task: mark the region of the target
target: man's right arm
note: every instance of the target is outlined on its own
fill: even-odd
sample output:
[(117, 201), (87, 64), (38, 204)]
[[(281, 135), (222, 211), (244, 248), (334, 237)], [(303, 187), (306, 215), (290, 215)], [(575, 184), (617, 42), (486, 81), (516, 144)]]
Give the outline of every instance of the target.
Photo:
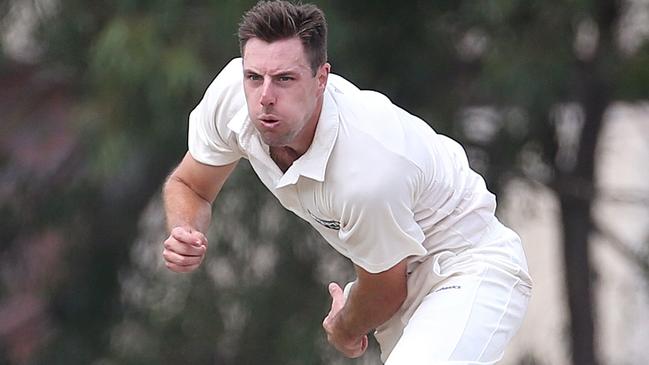
[(211, 220), (211, 205), (235, 166), (236, 162), (222, 166), (212, 166), (203, 164), (195, 160), (188, 152), (179, 165), (168, 178), (163, 190), (163, 196), (169, 236), (165, 241), (163, 255), (167, 267), (171, 270), (177, 272), (190, 272), (197, 268), (203, 260), (207, 246), (207, 239), (205, 235)]

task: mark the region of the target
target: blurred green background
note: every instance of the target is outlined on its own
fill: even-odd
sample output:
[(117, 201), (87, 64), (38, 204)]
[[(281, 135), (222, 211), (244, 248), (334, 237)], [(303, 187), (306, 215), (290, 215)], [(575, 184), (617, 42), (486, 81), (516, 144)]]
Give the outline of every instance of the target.
[[(239, 52), (235, 34), (240, 17), (255, 1), (116, 0), (112, 1), (49, 0), (1, 0), (0, 5), (0, 251), (0, 364), (327, 364), (378, 363), (375, 343), (363, 360), (345, 361), (327, 347), (320, 325), (329, 307), (326, 283), (354, 279), (351, 266), (303, 223), (280, 208), (244, 161), (217, 198), (208, 257), (199, 271), (188, 276), (166, 272), (161, 257), (164, 226), (159, 192), (164, 179), (186, 151), (187, 117), (216, 73)], [(646, 1), (577, 0), (423, 1), (315, 1), (327, 14), (330, 32), (329, 56), (333, 71), (363, 88), (379, 90), (442, 133), (456, 137), (466, 147), (473, 167), (484, 175), (491, 190), (501, 194), (512, 178), (543, 186), (557, 195), (563, 252), (568, 317), (565, 338), (573, 365), (602, 363), (596, 344), (589, 238), (596, 229), (590, 214), (596, 196), (596, 149), (607, 108), (615, 102), (646, 103), (649, 99), (649, 20), (633, 16), (648, 6)], [(558, 108), (569, 105), (578, 111), (576, 132), (564, 142)], [(521, 364), (548, 364), (532, 351), (516, 360)], [(646, 260), (636, 263), (648, 273)]]

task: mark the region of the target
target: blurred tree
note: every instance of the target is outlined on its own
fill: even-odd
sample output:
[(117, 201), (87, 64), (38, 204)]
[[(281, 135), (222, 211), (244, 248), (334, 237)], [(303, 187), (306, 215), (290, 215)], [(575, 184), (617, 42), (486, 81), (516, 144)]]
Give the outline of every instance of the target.
[[(9, 363), (131, 363), (135, 364), (188, 363), (277, 363), (288, 364), (323, 363), (326, 354), (320, 322), (327, 309), (326, 286), (318, 280), (314, 247), (303, 242), (305, 225), (292, 222), (277, 226), (261, 222), (284, 214), (276, 203), (264, 211), (256, 211), (260, 203), (271, 198), (251, 176), (245, 178), (241, 189), (233, 193), (236, 207), (229, 220), (240, 234), (213, 248), (219, 271), (228, 266), (235, 274), (223, 290), (214, 293), (214, 278), (198, 274), (189, 279), (137, 266), (138, 257), (129, 257), (142, 211), (158, 191), (165, 176), (185, 151), (187, 116), (218, 69), (239, 52), (235, 34), (238, 19), (254, 2), (220, 1), (193, 3), (171, 1), (59, 2), (48, 11), (39, 11), (40, 3), (14, 1), (12, 6), (21, 6), (39, 17), (34, 35), (40, 48), (27, 77), (32, 85), (50, 88), (54, 79), (58, 89), (66, 90), (66, 114), (56, 120), (65, 124), (65, 134), (73, 136), (65, 159), (51, 174), (42, 175), (43, 162), (26, 167), (16, 153), (2, 149), (9, 165), (20, 173), (3, 175), (12, 183), (11, 200), (6, 194), (7, 229), (2, 231), (19, 256), (24, 249), (20, 242), (36, 245), (32, 233), (52, 229), (64, 242), (64, 262), (51, 268), (59, 274), (43, 278), (46, 288), (29, 286), (27, 290), (45, 299), (42, 308), (50, 326), (41, 351), (19, 351), (26, 346), (11, 340), (17, 332), (0, 332)], [(20, 105), (12, 107), (11, 123), (10, 135), (19, 133), (29, 116), (29, 132), (48, 129), (41, 119), (29, 115), (26, 109), (39, 104), (39, 95), (15, 86), (9, 94), (21, 91), (22, 97), (9, 100)], [(275, 229), (280, 246), (270, 249), (266, 229)], [(163, 236), (151, 242), (154, 263), (160, 263), (159, 249)], [(165, 310), (164, 304), (151, 301), (161, 296), (168, 299), (183, 306)], [(144, 283), (130, 299), (124, 294), (133, 283)], [(25, 311), (2, 301), (9, 315)], [(222, 234), (211, 236), (213, 242), (223, 241)], [(6, 66), (3, 75), (11, 75), (15, 70)], [(17, 233), (11, 222), (20, 221)], [(16, 270), (28, 273), (33, 267)]]
[(341, 69), (364, 87), (376, 88), (391, 96), (398, 104), (407, 106), (424, 117), (439, 131), (450, 133), (464, 142), (474, 166), (482, 171), (492, 189), (500, 192), (509, 179), (522, 177), (545, 184), (556, 192), (561, 206), (568, 303), (570, 308), (570, 332), (573, 364), (598, 364), (594, 343), (593, 309), (591, 287), (593, 276), (590, 263), (589, 236), (595, 229), (591, 214), (591, 206), (598, 193), (594, 185), (596, 148), (604, 114), (613, 101), (640, 101), (649, 98), (647, 51), (649, 43), (643, 38), (633, 51), (621, 43), (620, 33), (632, 25), (625, 21), (633, 10), (633, 1), (600, 0), (543, 2), (515, 1), (477, 2), (467, 1), (437, 2), (415, 1), (398, 3), (356, 1), (352, 4), (336, 2), (345, 34), (354, 36), (341, 37), (335, 46), (344, 61)]
[[(36, 363), (90, 363), (107, 351), (111, 324), (119, 320), (124, 310), (119, 295), (118, 274), (122, 268), (129, 267), (128, 250), (136, 234), (136, 223), (144, 206), (158, 190), (162, 180), (183, 153), (186, 116), (215, 71), (210, 63), (222, 64), (238, 52), (233, 35), (238, 15), (251, 4), (213, 2), (194, 4), (172, 1), (135, 2), (131, 1), (101, 2), (64, 1), (55, 4), (50, 11), (40, 11), (40, 2), (12, 1), (6, 8), (19, 7), (39, 18), (34, 34), (40, 47), (30, 78), (31, 86), (50, 87), (52, 79), (75, 100), (68, 123), (75, 141), (68, 158), (54, 173), (43, 176), (44, 165), (25, 166), (20, 159), (7, 151), (7, 166), (15, 165), (18, 174), (4, 175), (16, 187), (3, 209), (8, 211), (7, 222), (20, 221), (20, 231), (8, 234), (10, 245), (16, 245), (34, 232), (53, 229), (66, 238), (66, 261), (56, 269), (65, 272), (65, 280), (52, 280), (41, 295), (46, 297), (54, 329), (49, 338), (49, 345)], [(25, 91), (12, 110), (24, 110), (41, 102), (39, 88)], [(26, 111), (14, 113), (2, 121), (18, 131), (28, 115)], [(29, 126), (43, 132), (50, 127), (37, 120)]]
[[(217, 202), (210, 255), (201, 272), (191, 276), (171, 275), (160, 266), (161, 210), (156, 200), (162, 180), (185, 151), (186, 117), (220, 67), (238, 54), (235, 33), (238, 19), (255, 1), (122, 0), (89, 2), (73, 0), (47, 2), (12, 0), (0, 4), (0, 19), (7, 20), (14, 6), (27, 6), (35, 16), (36, 57), (27, 66), (0, 54), (0, 97), (2, 113), (1, 231), (3, 263), (12, 262), (39, 242), (63, 242), (62, 263), (48, 266), (37, 286), (24, 281), (45, 303), (48, 330), (40, 352), (19, 357), (12, 355), (9, 331), (0, 325), (0, 362), (63, 364), (162, 364), (166, 363), (219, 364), (275, 363), (282, 364), (346, 363), (327, 349), (319, 325), (328, 308), (325, 281), (350, 279), (349, 267), (303, 224), (277, 206), (243, 162)], [(628, 2), (593, 0), (547, 2), (514, 0), (495, 2), (413, 0), (408, 2), (318, 0), (330, 21), (330, 57), (334, 70), (364, 88), (377, 89), (432, 124), (435, 129), (464, 140), (474, 166), (484, 173), (492, 190), (501, 190), (512, 177), (522, 177), (546, 184), (557, 192), (562, 208), (574, 364), (597, 364), (594, 348), (588, 236), (593, 229), (589, 206), (597, 193), (593, 183), (595, 149), (603, 115), (611, 101), (647, 99), (649, 47), (646, 42), (624, 52), (617, 37)], [(29, 134), (51, 135), (54, 117), (66, 125), (55, 127), (73, 140), (56, 144), (64, 153), (45, 156), (28, 166), (11, 140)], [(0, 294), (7, 298), (22, 290), (7, 283), (22, 276), (4, 274)], [(48, 112), (35, 113), (44, 100), (50, 101)], [(18, 274), (32, 270), (8, 265)], [(65, 105), (66, 113), (56, 114), (57, 105)]]

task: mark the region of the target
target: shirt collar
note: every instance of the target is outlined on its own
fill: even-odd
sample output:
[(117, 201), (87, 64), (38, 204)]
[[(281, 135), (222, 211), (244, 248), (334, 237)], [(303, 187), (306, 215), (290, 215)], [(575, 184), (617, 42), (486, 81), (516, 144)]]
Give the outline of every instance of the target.
[[(308, 150), (290, 166), (278, 181), (275, 187), (277, 189), (296, 183), (300, 176), (323, 182), (328, 161), (336, 141), (339, 127), (338, 108), (328, 89), (326, 89), (323, 96), (323, 104), (313, 140)], [(228, 124), (229, 128), (238, 135), (242, 149), (247, 150), (250, 156), (259, 160), (270, 168), (279, 169), (269, 155), (269, 148), (261, 139), (251, 122), (245, 107)]]

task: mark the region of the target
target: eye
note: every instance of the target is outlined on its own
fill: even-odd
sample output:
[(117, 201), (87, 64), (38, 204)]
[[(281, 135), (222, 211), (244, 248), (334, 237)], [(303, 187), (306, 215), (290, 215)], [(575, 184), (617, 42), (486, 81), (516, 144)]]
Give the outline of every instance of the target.
[(278, 79), (280, 82), (288, 82), (294, 80), (294, 77), (288, 76), (279, 76)]
[(262, 76), (257, 74), (251, 73), (247, 75), (246, 78), (251, 81), (258, 81), (262, 80)]

